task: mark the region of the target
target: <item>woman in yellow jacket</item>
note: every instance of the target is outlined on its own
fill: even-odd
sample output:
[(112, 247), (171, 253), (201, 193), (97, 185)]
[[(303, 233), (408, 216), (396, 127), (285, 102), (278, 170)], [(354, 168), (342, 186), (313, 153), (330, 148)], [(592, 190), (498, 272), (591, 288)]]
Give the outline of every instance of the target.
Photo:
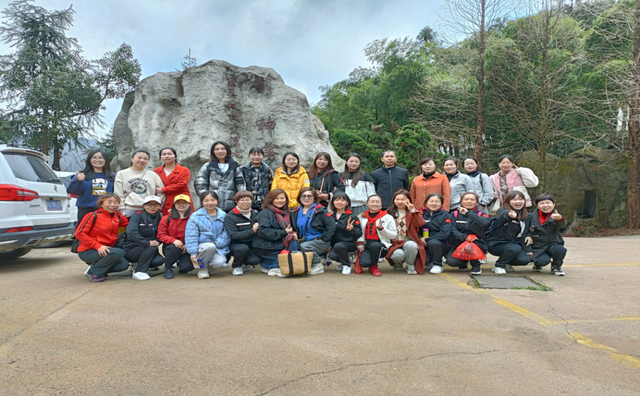
[(305, 169), (300, 164), (298, 155), (293, 152), (288, 152), (283, 156), (282, 166), (278, 168), (275, 172), (271, 188), (271, 190), (278, 188), (282, 189), (286, 192), (289, 199), (289, 208), (292, 209), (298, 206), (299, 204), (297, 200), (299, 192), (301, 188), (310, 186), (309, 178)]

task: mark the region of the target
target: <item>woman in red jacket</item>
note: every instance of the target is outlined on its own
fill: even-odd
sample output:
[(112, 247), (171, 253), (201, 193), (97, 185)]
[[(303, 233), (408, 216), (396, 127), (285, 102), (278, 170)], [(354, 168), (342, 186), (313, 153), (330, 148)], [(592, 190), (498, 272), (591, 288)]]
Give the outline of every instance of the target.
[(165, 194), (165, 201), (161, 212), (163, 216), (167, 216), (172, 206), (177, 195), (188, 195), (190, 202), (191, 211), (195, 210), (191, 202), (191, 197), (188, 186), (190, 179), (190, 172), (188, 168), (181, 166), (177, 164), (177, 156), (176, 151), (172, 148), (168, 147), (160, 150), (159, 156), (164, 165), (154, 169), (154, 171), (162, 180), (164, 187), (156, 189), (156, 194), (160, 193)]
[(91, 282), (102, 282), (106, 274), (110, 272), (121, 272), (129, 269), (129, 262), (124, 258), (125, 250), (114, 247), (118, 239), (118, 228), (128, 226), (128, 219), (119, 213), (120, 198), (112, 193), (107, 193), (100, 196), (97, 203), (99, 209), (84, 216), (76, 230), (75, 236), (80, 242), (77, 250), (79, 258), (87, 263), (89, 267), (85, 273)]
[(194, 269), (190, 256), (186, 251), (185, 242), (185, 231), (188, 220), (192, 212), (191, 206), (191, 200), (189, 196), (183, 194), (176, 196), (170, 211), (170, 215), (164, 216), (160, 222), (157, 237), (162, 244), (163, 253), (165, 257), (165, 268), (164, 279), (174, 279), (172, 267), (173, 263), (178, 262), (179, 268), (179, 273), (185, 274)]

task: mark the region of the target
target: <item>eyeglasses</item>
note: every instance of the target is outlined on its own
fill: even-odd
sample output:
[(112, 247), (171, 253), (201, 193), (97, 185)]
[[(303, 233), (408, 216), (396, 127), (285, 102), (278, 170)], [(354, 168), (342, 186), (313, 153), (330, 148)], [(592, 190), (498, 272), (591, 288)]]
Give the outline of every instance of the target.
[(304, 199), (312, 199), (314, 198), (313, 195), (303, 194), (305, 195), (301, 195), (301, 198)]

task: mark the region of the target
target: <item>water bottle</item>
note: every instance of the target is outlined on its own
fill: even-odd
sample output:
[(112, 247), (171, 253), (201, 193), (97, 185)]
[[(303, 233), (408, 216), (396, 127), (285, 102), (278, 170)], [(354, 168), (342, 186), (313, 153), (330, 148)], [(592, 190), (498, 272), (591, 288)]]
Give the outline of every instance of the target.
[(423, 228), (422, 229), (422, 237), (424, 238), (428, 238), (429, 236), (429, 229), (425, 227)]

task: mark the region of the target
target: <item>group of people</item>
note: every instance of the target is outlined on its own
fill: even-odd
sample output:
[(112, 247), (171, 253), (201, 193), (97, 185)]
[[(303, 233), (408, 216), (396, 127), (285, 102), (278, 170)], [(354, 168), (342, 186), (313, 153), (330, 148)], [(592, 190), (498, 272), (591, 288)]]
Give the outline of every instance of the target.
[[(293, 152), (286, 153), (275, 173), (264, 161), (264, 151), (258, 147), (250, 149), (248, 163), (242, 166), (232, 158), (230, 145), (218, 140), (211, 146), (210, 161), (203, 165), (196, 176), (193, 187), (201, 202), (201, 209), (195, 210), (189, 190), (190, 170), (177, 164), (176, 150), (168, 147), (160, 150), (159, 156), (163, 164), (152, 171), (145, 169), (151, 157), (148, 151), (140, 149), (132, 153), (130, 167), (113, 174), (106, 153), (100, 149), (89, 152), (84, 169), (76, 173), (68, 188), (77, 198), (79, 224), (75, 234), (79, 258), (88, 264), (85, 274), (92, 282), (101, 282), (110, 272), (120, 272), (134, 265), (133, 279), (149, 280), (148, 269), (164, 266), (164, 279), (174, 279), (174, 266), (181, 275), (196, 270), (198, 278), (208, 278), (211, 269), (227, 267), (232, 258), (232, 275), (241, 275), (257, 266), (269, 276), (284, 276), (278, 266), (278, 254), (300, 251), (313, 254), (309, 275), (321, 274), (332, 261), (343, 274), (362, 273), (364, 268), (373, 276), (381, 276), (378, 265), (386, 261), (396, 270), (409, 274), (442, 273), (444, 264), (480, 275), (486, 252), (498, 257), (492, 272), (503, 276), (509, 267), (532, 264), (535, 272), (550, 264), (552, 274), (563, 276), (562, 264), (566, 253), (561, 233), (567, 222), (556, 210), (553, 195), (541, 194), (532, 201), (526, 189), (537, 186), (539, 180), (530, 169), (517, 166), (513, 158), (506, 154), (499, 159), (500, 171), (491, 176), (481, 172), (475, 158), (447, 159), (442, 163), (443, 173), (438, 173), (434, 159), (426, 158), (419, 163), (421, 172), (410, 184), (408, 171), (396, 166), (396, 153), (387, 150), (382, 156), (383, 166), (369, 174), (361, 170), (361, 157), (356, 153), (348, 154), (343, 172), (335, 170), (329, 153), (318, 153), (308, 170), (301, 166), (299, 156)], [(456, 253), (463, 243), (475, 245), (482, 256), (468, 260)]]

